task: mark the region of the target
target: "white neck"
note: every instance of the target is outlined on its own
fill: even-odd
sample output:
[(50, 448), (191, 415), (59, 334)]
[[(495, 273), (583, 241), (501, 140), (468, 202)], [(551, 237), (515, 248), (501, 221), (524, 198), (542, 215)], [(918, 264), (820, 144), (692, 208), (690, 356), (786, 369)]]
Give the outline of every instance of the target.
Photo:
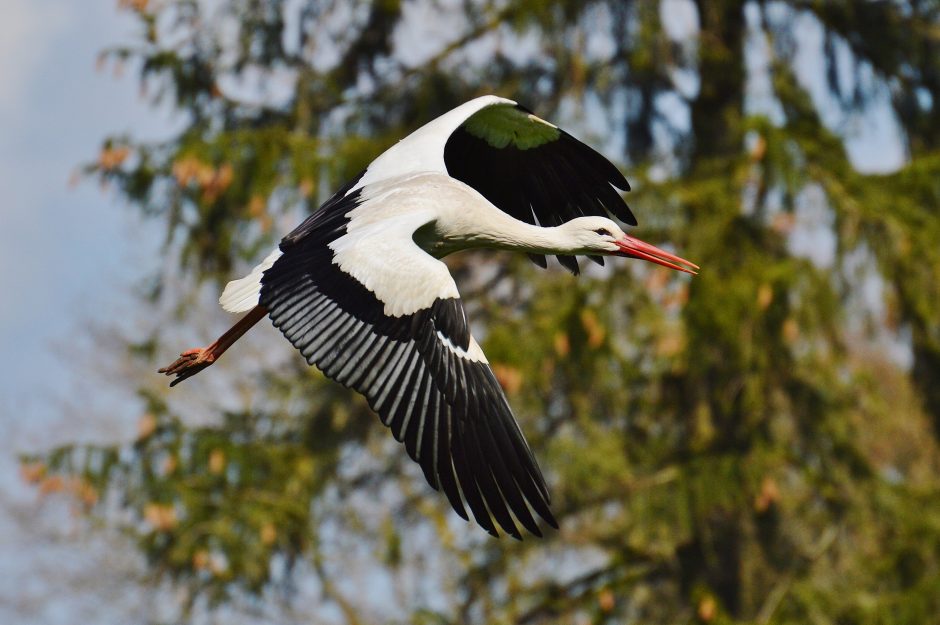
[[(467, 185), (448, 176), (433, 172), (391, 178), (368, 186), (363, 195), (364, 202), (356, 217), (357, 222), (361, 224), (374, 220), (383, 221), (397, 214), (416, 214), (419, 221), (430, 215), (434, 218), (414, 233), (414, 239), (421, 248), (437, 258), (460, 250), (480, 247), (543, 254), (575, 254), (587, 252), (584, 242), (575, 234), (579, 231), (571, 222), (555, 227), (539, 227), (516, 219), (494, 206), (476, 191)], [(382, 211), (373, 213), (372, 205), (382, 206)]]
[(560, 254), (583, 253), (583, 244), (571, 235), (571, 229), (563, 225), (555, 227), (539, 227), (516, 219), (496, 208), (477, 193), (473, 201), (440, 214), (434, 230), (437, 255), (443, 255), (463, 249), (484, 248), (543, 254)]
[(564, 227), (541, 227), (528, 224), (515, 219), (500, 211), (495, 219), (488, 219), (484, 224), (478, 224), (472, 235), (460, 234), (460, 239), (464, 248), (479, 247), (542, 254), (572, 253), (579, 250), (577, 242), (571, 239)]

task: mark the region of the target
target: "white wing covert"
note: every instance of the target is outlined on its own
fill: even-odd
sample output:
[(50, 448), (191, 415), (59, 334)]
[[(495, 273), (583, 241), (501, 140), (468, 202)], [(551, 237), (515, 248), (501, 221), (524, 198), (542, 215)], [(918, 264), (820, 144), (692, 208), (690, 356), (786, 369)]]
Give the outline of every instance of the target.
[[(362, 204), (362, 189), (338, 193), (281, 242), (281, 255), (262, 276), (260, 300), (275, 324), (305, 358), (331, 378), (363, 394), (398, 441), (403, 441), (409, 456), (420, 464), (430, 485), (443, 490), (454, 509), (467, 520), (464, 500), (478, 523), (492, 535), (498, 535), (493, 519), (509, 534), (521, 538), (513, 517), (534, 535), (542, 535), (529, 507), (553, 527), (558, 526), (549, 509), (549, 495), (544, 479), (494, 375), (473, 338), (455, 286), (444, 264), (425, 253), (408, 237), (389, 237), (409, 247), (393, 251), (397, 262), (371, 263), (381, 275), (376, 278), (383, 286), (370, 285), (369, 276), (349, 274), (349, 266), (367, 267), (368, 231), (358, 231), (350, 221), (350, 213)], [(434, 284), (438, 297), (431, 293), (409, 289), (409, 285)], [(389, 284), (400, 284), (408, 302), (399, 302)], [(391, 252), (386, 250), (374, 258), (386, 259)], [(410, 253), (414, 262), (404, 263)]]

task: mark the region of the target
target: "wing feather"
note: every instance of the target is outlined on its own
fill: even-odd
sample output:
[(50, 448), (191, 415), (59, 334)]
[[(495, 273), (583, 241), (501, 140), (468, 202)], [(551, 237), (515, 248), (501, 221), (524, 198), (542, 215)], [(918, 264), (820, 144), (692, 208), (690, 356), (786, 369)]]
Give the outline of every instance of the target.
[[(636, 220), (618, 190), (629, 191), (630, 187), (622, 173), (606, 158), (564, 131), (536, 117), (525, 107), (498, 101), (478, 110), (452, 132), (444, 145), (444, 163), (448, 174), (474, 188), (497, 207), (515, 218), (537, 225), (554, 226), (584, 215), (613, 216), (630, 225), (636, 225)], [(571, 271), (578, 273), (576, 258), (559, 255), (558, 260)], [(544, 255), (529, 254), (530, 259), (540, 266), (545, 267)]]
[[(549, 507), (548, 491), (535, 459), (488, 364), (476, 353), (461, 300), (447, 295), (409, 314), (387, 314), (389, 302), (383, 301), (337, 264), (331, 243), (350, 232), (338, 214), (348, 221), (350, 212), (361, 205), (358, 190), (345, 197), (328, 203), (281, 243), (282, 254), (263, 275), (259, 301), (288, 340), (329, 377), (362, 393), (396, 439), (402, 442), (409, 456), (419, 463), (430, 486), (443, 491), (454, 510), (467, 520), (467, 506), (480, 527), (497, 536), (497, 526), (516, 538), (522, 537), (516, 523), (535, 535), (541, 534), (532, 511), (557, 528)], [(381, 278), (386, 289), (392, 280), (427, 284), (442, 277), (439, 272), (432, 275), (397, 275), (393, 272), (433, 267), (439, 262), (428, 256), (407, 237), (403, 237), (416, 262), (384, 263)], [(445, 269), (448, 293), (457, 291)]]

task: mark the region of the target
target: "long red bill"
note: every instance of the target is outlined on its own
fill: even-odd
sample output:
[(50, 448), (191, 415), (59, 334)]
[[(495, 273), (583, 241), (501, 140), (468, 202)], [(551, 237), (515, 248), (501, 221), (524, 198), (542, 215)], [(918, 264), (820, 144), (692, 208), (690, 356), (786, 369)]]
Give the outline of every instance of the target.
[(695, 275), (700, 267), (691, 262), (629, 235), (625, 235), (623, 239), (616, 242), (623, 256), (637, 258), (658, 264), (665, 267)]

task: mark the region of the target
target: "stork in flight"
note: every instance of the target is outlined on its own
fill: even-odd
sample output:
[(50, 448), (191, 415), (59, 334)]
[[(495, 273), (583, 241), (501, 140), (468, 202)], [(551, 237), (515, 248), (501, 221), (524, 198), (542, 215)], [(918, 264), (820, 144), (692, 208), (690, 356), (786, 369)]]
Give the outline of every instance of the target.
[(557, 529), (544, 478), (480, 346), (474, 339), (454, 281), (441, 257), (466, 248), (488, 248), (526, 252), (539, 266), (546, 267), (545, 255), (556, 255), (561, 264), (577, 274), (576, 254), (603, 263), (603, 255), (638, 258), (692, 274), (698, 266), (626, 234), (606, 213), (634, 226), (637, 222), (615, 187), (627, 192), (630, 186), (619, 170), (600, 154), (511, 100), (483, 95), (430, 122), (386, 151), (282, 240), (279, 246), (245, 277), (228, 283), (219, 301), (226, 311), (247, 314), (210, 346), (188, 350), (160, 373), (176, 376), (171, 387), (209, 366), (265, 315), (304, 356), (330, 378), (359, 392), (421, 467), (430, 486), (442, 490), (457, 513), (466, 520), (464, 500), (480, 526), (498, 537), (493, 518), (511, 536), (522, 538), (513, 518), (534, 535), (542, 536), (532, 511)]

